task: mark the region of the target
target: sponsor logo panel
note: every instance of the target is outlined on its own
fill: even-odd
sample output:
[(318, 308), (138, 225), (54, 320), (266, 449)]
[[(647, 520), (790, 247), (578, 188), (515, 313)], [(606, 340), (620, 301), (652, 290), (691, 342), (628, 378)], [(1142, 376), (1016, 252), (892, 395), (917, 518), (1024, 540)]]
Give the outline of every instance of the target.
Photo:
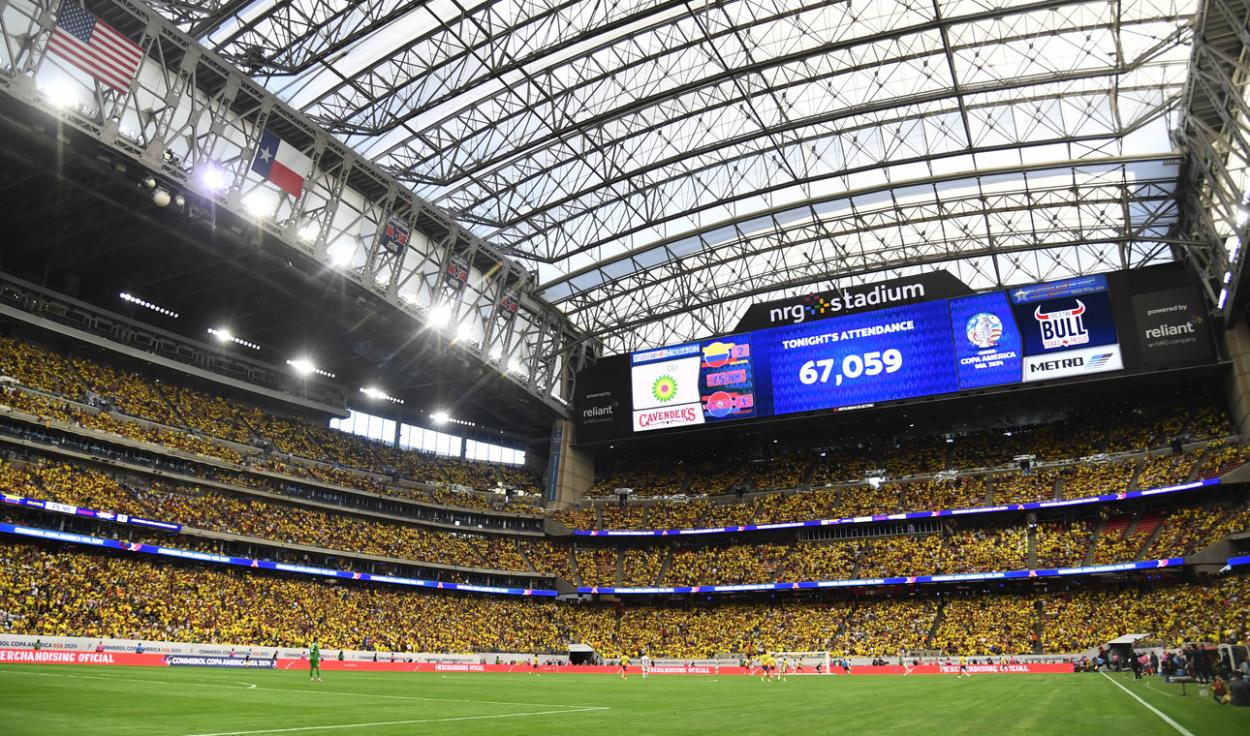
[(1119, 370), (1123, 368), (1119, 345), (1111, 345), (1077, 350), (1071, 350), (1036, 356), (1029, 356), (1024, 359), (1024, 382), (1030, 382)]
[(634, 431), (643, 431), (704, 424), (704, 413), (699, 403), (678, 406), (649, 409), (633, 412)]
[(1209, 361), (1213, 356), (1209, 322), (1201, 296), (1195, 289), (1184, 287), (1136, 295), (1131, 299), (1138, 331), (1137, 338), (1141, 347), (1143, 362), (1151, 366), (1181, 365)]

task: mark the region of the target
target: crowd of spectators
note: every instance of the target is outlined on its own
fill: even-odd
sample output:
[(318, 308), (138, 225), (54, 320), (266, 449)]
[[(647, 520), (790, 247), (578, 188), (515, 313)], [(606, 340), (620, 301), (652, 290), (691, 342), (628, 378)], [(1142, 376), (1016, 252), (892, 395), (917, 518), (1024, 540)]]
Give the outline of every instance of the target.
[(1207, 643), (1250, 643), (1250, 624), (1245, 615), (1250, 599), (1250, 577), (1244, 575), (1227, 578), (1213, 586), (1189, 585), (1148, 590), (1131, 587), (1100, 589), (1087, 589), (1045, 594), (1039, 597), (1042, 606), (1043, 646), (1047, 651), (1078, 651), (1103, 644), (1116, 636), (1128, 633), (1142, 633), (1170, 646), (1180, 646), (1186, 642)]
[[(1031, 564), (1028, 528), (1022, 521), (998, 526), (992, 517), (944, 522), (939, 532), (781, 544), (739, 538), (708, 544), (706, 539), (674, 546), (673, 538), (661, 538), (644, 547), (584, 546), (571, 552), (568, 543), (556, 540), (521, 540), (508, 536), (445, 531), (358, 513), (344, 513), (275, 498), (253, 497), (210, 487), (111, 473), (78, 464), (40, 460), (0, 461), (0, 488), (9, 493), (179, 523), (199, 529), (237, 534), (268, 541), (390, 557), (413, 562), (505, 571), (530, 571), (559, 576), (575, 584), (595, 586), (712, 585), (1027, 569)], [(1250, 527), (1250, 507), (1240, 501), (1203, 506), (1181, 506), (1162, 516), (1147, 515), (1153, 525), (1129, 516), (1044, 522), (1036, 527), (1035, 567), (1075, 567), (1088, 561), (1101, 564), (1190, 555), (1224, 536)]]
[(649, 499), (620, 506), (615, 502), (597, 502), (599, 513), (578, 513), (595, 507), (592, 503), (562, 512), (563, 518), (593, 525), (572, 528), (684, 528), (846, 517), (875, 514), (1044, 501), (1057, 498), (1080, 498), (1176, 484), (1198, 477), (1210, 477), (1250, 460), (1250, 448), (1214, 440), (1209, 445), (1176, 455), (1168, 448), (1146, 456), (1106, 462), (1078, 462), (1060, 466), (961, 475), (957, 474), (922, 480), (850, 483), (792, 491), (748, 494), (740, 501), (733, 497), (717, 500), (691, 498), (675, 500)]
[(1093, 535), (1094, 525), (1088, 520), (1070, 520), (1068, 521), (1052, 521), (1039, 524), (1036, 529), (1036, 548), (1037, 568), (1042, 569), (1072, 567), (1082, 564), (1088, 552)]
[[(378, 443), (307, 420), (270, 413), (254, 406), (163, 381), (82, 357), (69, 357), (26, 341), (0, 335), (0, 375), (7, 376), (27, 390), (5, 385), (0, 403), (39, 417), (237, 463), (245, 462), (265, 448), (280, 456), (259, 460), (251, 465), (352, 488), (385, 493), (397, 491), (386, 479), (398, 477), (421, 483), (463, 486), (478, 490), (491, 490), (501, 483), (534, 495), (512, 499), (507, 507), (537, 510), (537, 484), (531, 473), (519, 468), (435, 456)], [(500, 505), (477, 495), (446, 490), (440, 501), (470, 508), (496, 508)]]
[(985, 594), (949, 597), (945, 602), (942, 618), (927, 648), (959, 655), (1005, 655), (1034, 653), (1037, 640), (1037, 620), (1033, 601), (1029, 596)]
[(1208, 586), (1178, 582), (1164, 587), (1081, 588), (1062, 592), (978, 594), (737, 601), (687, 597), (659, 604), (594, 604), (414, 591), (358, 584), (340, 584), (120, 556), (94, 555), (24, 544), (0, 545), (5, 576), (0, 577), (0, 631), (7, 633), (207, 642), (251, 646), (302, 646), (316, 638), (325, 647), (407, 652), (566, 652), (568, 642), (587, 643), (607, 658), (646, 652), (654, 657), (695, 658), (727, 653), (756, 654), (768, 651), (829, 651), (835, 656), (894, 658), (899, 651), (924, 649), (969, 656), (1080, 652), (1130, 631), (1172, 644), (1247, 641), (1245, 606), (1250, 603), (1250, 577), (1233, 577)]
[(241, 497), (202, 487), (190, 487), (150, 482), (140, 478), (119, 479), (101, 471), (71, 464), (44, 461), (18, 466), (0, 459), (0, 488), (9, 493), (182, 524), (187, 526), (269, 540), (446, 565), (503, 570), (528, 570), (513, 538), (438, 531), (407, 524), (262, 499)]
[[(636, 498), (728, 494), (728, 502), (705, 506), (702, 524), (719, 525), (976, 505), (991, 497), (993, 503), (1016, 503), (1124, 492), (1131, 487), (1156, 487), (1221, 473), (1250, 459), (1250, 448), (1224, 443), (1232, 428), (1226, 415), (1215, 407), (1164, 395), (1155, 406), (1141, 407), (1138, 402), (1107, 403), (1037, 424), (959, 434), (862, 439), (852, 446), (780, 450), (772, 449), (767, 460), (749, 461), (750, 453), (652, 455), (619, 458), (615, 469), (592, 487), (589, 497), (611, 497), (617, 487), (631, 487)], [(649, 503), (648, 523), (651, 528), (675, 527), (694, 516), (688, 503)], [(1024, 455), (1038, 463), (1068, 461), (1064, 466), (1001, 472)], [(1173, 455), (1172, 444), (1209, 438), (1212, 447)], [(615, 522), (631, 523), (627, 512), (615, 512), (602, 520), (606, 528), (619, 528)], [(870, 486), (863, 483), (867, 474), (882, 470), (888, 482)], [(814, 492), (752, 496), (754, 492), (769, 490), (802, 491), (811, 487)], [(979, 468), (1000, 469), (990, 477), (968, 471)], [(1149, 451), (1145, 459), (1114, 454)], [(745, 495), (745, 503), (733, 504), (734, 494)], [(954, 472), (957, 478), (928, 478)]]

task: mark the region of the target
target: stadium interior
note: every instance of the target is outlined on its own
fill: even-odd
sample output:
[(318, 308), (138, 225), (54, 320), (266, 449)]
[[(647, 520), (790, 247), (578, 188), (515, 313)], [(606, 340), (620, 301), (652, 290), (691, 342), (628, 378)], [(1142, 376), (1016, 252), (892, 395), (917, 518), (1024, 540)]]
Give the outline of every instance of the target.
[[(1250, 6), (1243, 0), (1022, 1), (428, 2), (421, 0), (0, 0), (0, 675), (26, 651), (199, 654), (210, 661), (307, 659), (311, 641), (341, 662), (587, 666), (755, 667), (777, 652), (819, 669), (973, 662), (1106, 667), (1114, 643), (1250, 671), (1250, 298), (1241, 259), (1250, 224)], [(244, 722), (194, 727), (212, 736), (282, 732)], [(92, 732), (28, 716), (29, 733)]]

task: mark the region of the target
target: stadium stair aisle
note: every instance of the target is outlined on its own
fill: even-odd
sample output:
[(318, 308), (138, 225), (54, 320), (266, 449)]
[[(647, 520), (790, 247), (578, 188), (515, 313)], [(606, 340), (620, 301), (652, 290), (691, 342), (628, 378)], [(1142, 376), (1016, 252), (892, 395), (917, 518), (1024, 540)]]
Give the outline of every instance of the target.
[(1102, 536), (1102, 532), (1107, 522), (1106, 518), (1100, 518), (1096, 524), (1092, 533), (1091, 533), (1089, 545), (1081, 562), (1081, 566), (1087, 566), (1093, 563), (1099, 542)]

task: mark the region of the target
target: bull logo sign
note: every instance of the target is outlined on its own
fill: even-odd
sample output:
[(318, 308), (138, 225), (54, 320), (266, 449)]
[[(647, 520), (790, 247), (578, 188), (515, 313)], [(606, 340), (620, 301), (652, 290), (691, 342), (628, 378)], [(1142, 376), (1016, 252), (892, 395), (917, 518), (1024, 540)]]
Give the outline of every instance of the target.
[(1033, 314), (1040, 328), (1044, 349), (1066, 348), (1088, 343), (1090, 339), (1082, 317), (1086, 311), (1086, 305), (1078, 299), (1075, 308), (1043, 313), (1039, 304)]

